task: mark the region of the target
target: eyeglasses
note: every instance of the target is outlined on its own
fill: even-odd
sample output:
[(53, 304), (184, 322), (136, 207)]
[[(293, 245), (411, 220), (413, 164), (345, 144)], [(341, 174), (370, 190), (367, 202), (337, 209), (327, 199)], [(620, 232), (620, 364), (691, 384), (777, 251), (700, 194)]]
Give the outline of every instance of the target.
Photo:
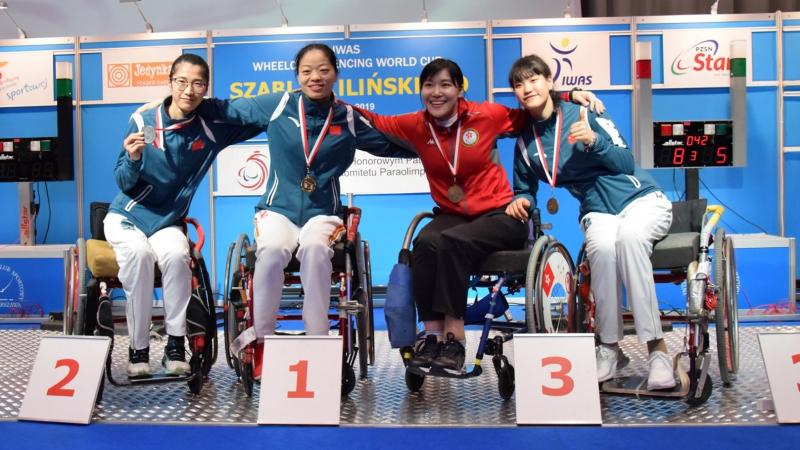
[(190, 82), (184, 78), (174, 78), (170, 80), (178, 90), (183, 91), (187, 88), (190, 84), (193, 92), (201, 92), (206, 88), (207, 84), (205, 81), (197, 80)]

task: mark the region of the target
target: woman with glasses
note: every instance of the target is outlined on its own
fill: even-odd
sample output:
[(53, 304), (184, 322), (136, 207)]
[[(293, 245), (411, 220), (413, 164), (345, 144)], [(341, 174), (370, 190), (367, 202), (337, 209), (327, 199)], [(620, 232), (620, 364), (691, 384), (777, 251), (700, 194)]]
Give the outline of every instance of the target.
[(162, 275), (166, 329), (168, 336), (163, 364), (168, 375), (181, 375), (190, 370), (185, 358), (186, 310), (191, 294), (190, 248), (181, 226), (197, 187), (218, 153), (227, 146), (250, 138), (261, 132), (258, 128), (225, 125), (206, 121), (195, 112), (207, 90), (209, 71), (207, 63), (197, 55), (183, 54), (173, 62), (170, 72), (170, 94), (158, 108), (135, 112), (130, 118), (125, 139), (114, 170), (115, 179), (120, 191), (113, 200), (104, 222), (104, 231), (108, 242), (113, 247), (120, 270), (118, 276), (127, 297), (127, 322), (130, 338), (128, 377), (150, 377), (149, 352), (149, 331), (153, 298), (154, 268), (156, 263)]

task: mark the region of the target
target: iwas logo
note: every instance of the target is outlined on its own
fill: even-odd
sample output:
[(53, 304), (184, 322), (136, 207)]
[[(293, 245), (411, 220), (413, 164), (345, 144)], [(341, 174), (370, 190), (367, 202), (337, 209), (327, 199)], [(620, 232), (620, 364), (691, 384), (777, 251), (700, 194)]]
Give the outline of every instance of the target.
[(549, 46), (558, 56), (552, 59), (555, 65), (555, 72), (553, 76), (553, 81), (563, 86), (587, 86), (592, 84), (592, 75), (580, 74), (576, 74), (572, 73), (574, 69), (572, 60), (573, 54), (578, 50), (578, 44), (572, 45), (568, 37), (564, 37), (560, 42), (556, 44), (549, 42)]
[(0, 308), (21, 308), (25, 295), (23, 280), (19, 274), (8, 265), (0, 265)]
[(671, 67), (671, 72), (677, 76), (684, 75), (688, 73), (708, 72), (713, 73), (723, 73), (727, 75), (730, 69), (730, 58), (726, 56), (719, 56), (719, 42), (713, 39), (709, 39), (696, 43), (677, 55), (673, 61)]
[(237, 172), (237, 182), (242, 188), (254, 191), (258, 191), (265, 183), (268, 177), (269, 169), (269, 157), (260, 151), (256, 151), (249, 156)]

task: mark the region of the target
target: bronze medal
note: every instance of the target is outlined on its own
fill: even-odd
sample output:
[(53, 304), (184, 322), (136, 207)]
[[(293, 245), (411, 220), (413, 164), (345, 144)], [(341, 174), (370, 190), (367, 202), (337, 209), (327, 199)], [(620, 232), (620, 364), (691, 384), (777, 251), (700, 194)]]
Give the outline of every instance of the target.
[(559, 209), (559, 205), (557, 200), (555, 197), (551, 197), (547, 202), (546, 204), (546, 208), (549, 213), (553, 215), (557, 213)]
[(459, 185), (455, 184), (448, 188), (447, 194), (448, 198), (451, 202), (456, 203), (460, 202), (464, 197), (464, 191)]
[(310, 175), (305, 175), (301, 181), (300, 186), (303, 191), (307, 193), (311, 193), (315, 191), (317, 184), (316, 180)]

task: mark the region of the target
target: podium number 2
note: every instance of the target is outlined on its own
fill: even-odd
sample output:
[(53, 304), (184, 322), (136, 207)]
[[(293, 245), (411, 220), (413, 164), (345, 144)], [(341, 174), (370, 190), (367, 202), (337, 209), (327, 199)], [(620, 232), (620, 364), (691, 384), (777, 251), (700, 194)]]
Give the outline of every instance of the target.
[(74, 389), (65, 389), (64, 386), (71, 382), (77, 374), (79, 369), (79, 362), (73, 359), (61, 359), (56, 361), (55, 368), (63, 367), (67, 367), (68, 371), (65, 377), (48, 389), (46, 393), (48, 396), (71, 397), (74, 395)]
[(567, 358), (556, 356), (550, 356), (542, 359), (542, 368), (551, 365), (555, 365), (559, 366), (559, 370), (554, 371), (550, 373), (551, 379), (561, 381), (561, 385), (558, 389), (542, 385), (542, 394), (549, 396), (565, 396), (572, 392), (574, 387), (574, 381), (568, 374), (572, 368), (571, 362)]
[(287, 398), (293, 399), (298, 398), (303, 398), (310, 399), (314, 398), (315, 392), (307, 390), (308, 360), (300, 360), (295, 364), (289, 366), (289, 371), (297, 373), (297, 379), (295, 389), (296, 390), (287, 392)]

